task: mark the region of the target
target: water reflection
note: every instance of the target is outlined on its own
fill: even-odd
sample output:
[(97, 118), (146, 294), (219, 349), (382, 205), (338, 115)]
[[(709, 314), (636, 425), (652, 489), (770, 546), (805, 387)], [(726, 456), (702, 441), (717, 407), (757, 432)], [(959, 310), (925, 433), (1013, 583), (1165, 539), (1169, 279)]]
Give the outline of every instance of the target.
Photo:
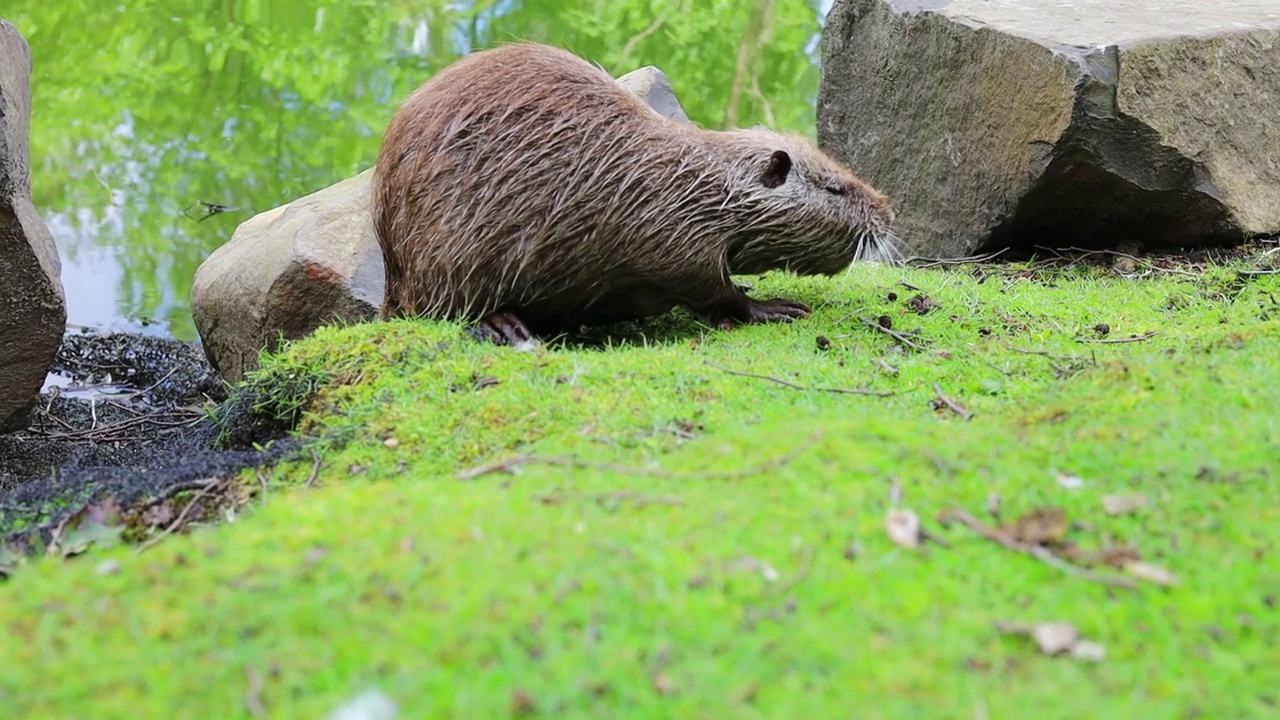
[[(33, 55), (32, 181), (34, 198), (60, 246), (71, 323), (196, 338), (187, 303), (191, 280), (198, 264), (248, 217), (359, 172), (373, 161), (386, 120), (400, 98), (432, 72), (472, 48), (524, 37), (570, 48), (617, 74), (645, 64), (659, 65), (671, 76), (691, 118), (710, 127), (766, 122), (810, 133), (817, 72), (809, 49), (818, 27), (819, 6), (812, 0), (730, 0), (598, 3), (591, 0), (399, 0), (395, 2), (303, 0), (122, 0), (8, 0), (3, 14), (27, 36)], [(200, 202), (230, 206), (233, 210), (203, 218)]]

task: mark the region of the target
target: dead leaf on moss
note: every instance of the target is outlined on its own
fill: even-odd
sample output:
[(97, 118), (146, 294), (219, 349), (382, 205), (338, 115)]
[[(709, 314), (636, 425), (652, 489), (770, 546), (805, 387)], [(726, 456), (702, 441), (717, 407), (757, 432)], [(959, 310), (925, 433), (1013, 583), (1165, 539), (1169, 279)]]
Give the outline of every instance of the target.
[(918, 515), (913, 510), (902, 508), (895, 508), (888, 511), (885, 520), (886, 530), (891, 540), (900, 546), (910, 549), (915, 549), (919, 546), (921, 534), (920, 520)]
[(1029, 624), (1023, 623), (997, 622), (996, 627), (1002, 633), (1022, 636), (1031, 639), (1042, 654), (1049, 656), (1068, 655), (1076, 659), (1096, 662), (1105, 658), (1105, 647), (1100, 643), (1081, 638), (1079, 631), (1072, 623), (1058, 621)]
[(360, 694), (337, 708), (328, 716), (328, 720), (393, 720), (397, 715), (399, 709), (393, 700), (379, 690), (371, 689)]
[(1031, 629), (1030, 636), (1035, 642), (1042, 653), (1048, 655), (1057, 655), (1070, 649), (1079, 639), (1079, 632), (1072, 624), (1063, 622), (1048, 622), (1035, 624)]
[(1149, 500), (1148, 495), (1137, 493), (1129, 494), (1114, 494), (1104, 495), (1101, 500), (1105, 512), (1111, 516), (1132, 514), (1148, 506)]
[(1071, 656), (1075, 659), (1090, 662), (1100, 662), (1106, 658), (1106, 649), (1104, 645), (1098, 642), (1087, 640), (1079, 640), (1072, 647), (1070, 651)]
[(1127, 546), (1115, 546), (1099, 550), (1085, 550), (1072, 543), (1066, 543), (1058, 548), (1059, 555), (1079, 565), (1092, 567), (1101, 565), (1120, 569), (1124, 567), (1127, 563), (1141, 559), (1140, 553), (1134, 548)]
[(1085, 484), (1084, 480), (1080, 477), (1073, 474), (1059, 472), (1055, 475), (1057, 484), (1065, 489), (1074, 490), (1082, 488)]
[(120, 543), (124, 527), (121, 523), (120, 505), (113, 499), (109, 498), (101, 503), (84, 507), (67, 517), (59, 526), (47, 551), (48, 555), (66, 558), (83, 553), (93, 546), (104, 548), (114, 547)]
[(1122, 568), (1130, 574), (1142, 580), (1166, 587), (1177, 585), (1179, 581), (1176, 575), (1161, 567), (1139, 560), (1126, 562)]
[(767, 563), (757, 558), (749, 556), (744, 556), (727, 564), (726, 569), (729, 573), (746, 572), (758, 572), (765, 581), (771, 583), (776, 582), (780, 576), (777, 570)]
[(526, 690), (522, 688), (517, 688), (512, 691), (510, 702), (512, 715), (518, 717), (528, 717), (537, 714), (537, 704), (533, 696)]
[(1002, 527), (1002, 532), (1019, 543), (1030, 545), (1043, 545), (1059, 543), (1064, 537), (1069, 526), (1064, 508), (1055, 507), (1034, 508), (1020, 516), (1011, 523)]
[(22, 562), (22, 557), (20, 553), (14, 551), (6, 545), (0, 545), (0, 578), (8, 577), (12, 576)]
[(911, 310), (917, 314), (924, 315), (940, 307), (939, 303), (927, 295), (923, 294), (917, 294), (908, 300), (908, 305)]

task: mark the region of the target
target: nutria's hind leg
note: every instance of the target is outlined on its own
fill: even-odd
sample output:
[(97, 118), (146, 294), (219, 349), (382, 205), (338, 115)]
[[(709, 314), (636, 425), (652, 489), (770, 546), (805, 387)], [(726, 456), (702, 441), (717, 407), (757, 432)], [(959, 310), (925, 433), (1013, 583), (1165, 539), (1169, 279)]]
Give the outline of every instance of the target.
[(516, 346), (532, 341), (535, 337), (525, 322), (517, 315), (508, 311), (499, 311), (490, 314), (481, 319), (472, 330), (473, 335), (482, 340), (488, 340), (500, 345)]

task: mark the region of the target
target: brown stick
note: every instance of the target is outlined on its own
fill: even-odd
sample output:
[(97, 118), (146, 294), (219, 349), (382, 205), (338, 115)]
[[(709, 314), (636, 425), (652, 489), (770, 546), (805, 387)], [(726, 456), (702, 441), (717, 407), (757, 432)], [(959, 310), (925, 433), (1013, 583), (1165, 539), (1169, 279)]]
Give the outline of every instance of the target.
[(228, 480), (218, 480), (203, 487), (195, 494), (172, 523), (161, 533), (149, 539), (138, 547), (134, 554), (139, 554), (156, 544), (177, 530), (182, 524), (188, 514), (198, 501), (216, 489), (228, 483)]
[(997, 257), (1008, 251), (1010, 248), (1005, 248), (986, 254), (947, 259), (943, 258), (932, 258), (917, 256), (908, 257), (903, 264), (914, 264), (919, 268), (927, 268), (935, 266), (970, 264), (988, 261)]
[(878, 391), (861, 388), (843, 388), (801, 385), (776, 377), (728, 369), (708, 361), (706, 365), (731, 375), (766, 380), (790, 388), (803, 391), (828, 392), (833, 393), (886, 397), (894, 395), (894, 391)]
[(1075, 338), (1075, 342), (1084, 343), (1107, 344), (1117, 344), (1139, 342), (1148, 340), (1159, 334), (1158, 331), (1150, 331), (1141, 335), (1124, 338), (1103, 338), (1099, 339), (1091, 338)]
[(1129, 589), (1137, 589), (1137, 584), (1125, 578), (1099, 574), (1068, 563), (1042, 546), (1021, 543), (996, 528), (991, 528), (961, 509), (954, 508), (940, 515), (941, 520), (953, 519), (967, 526), (986, 538), (1003, 546), (1008, 549), (1028, 555), (1068, 574), (1092, 582)]
[(925, 347), (913, 341), (903, 333), (884, 327), (877, 322), (866, 318), (860, 318), (860, 321), (864, 324), (890, 336), (900, 343), (906, 346), (919, 351), (926, 351)]
[(933, 387), (937, 400), (943, 405), (966, 421), (972, 420), (973, 413), (965, 408), (961, 405), (944, 394), (938, 384), (934, 382)]
[(523, 455), (481, 465), (457, 473), (457, 479), (467, 481), (497, 472), (510, 472), (523, 465), (540, 465), (584, 469), (591, 469), (629, 475), (669, 479), (716, 479), (735, 480), (760, 474), (789, 463), (819, 440), (823, 433), (818, 430), (805, 442), (787, 453), (755, 466), (738, 470), (710, 473), (693, 473), (679, 474), (666, 471), (630, 467), (617, 464), (592, 462), (564, 456), (542, 457)]
[(310, 450), (313, 460), (313, 465), (311, 469), (310, 474), (304, 484), (305, 487), (309, 488), (313, 487), (318, 475), (321, 465), (321, 456), (314, 450)]
[(615, 502), (619, 503), (628, 501), (638, 505), (662, 505), (677, 506), (685, 504), (679, 497), (654, 495), (631, 491), (614, 491), (612, 492), (586, 493), (546, 493), (535, 496), (537, 500), (545, 504), (556, 504), (571, 499), (580, 499), (593, 500), (598, 503)]

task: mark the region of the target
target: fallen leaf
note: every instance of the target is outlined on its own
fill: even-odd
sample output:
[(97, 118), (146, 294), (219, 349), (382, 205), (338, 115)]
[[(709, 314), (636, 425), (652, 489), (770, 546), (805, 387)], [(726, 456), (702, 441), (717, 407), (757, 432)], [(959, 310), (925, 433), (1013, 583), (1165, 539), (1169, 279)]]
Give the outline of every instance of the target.
[(103, 548), (114, 547), (120, 543), (123, 526), (109, 526), (90, 520), (86, 517), (76, 527), (66, 532), (60, 540), (58, 548), (59, 554), (63, 557), (68, 557), (80, 554), (88, 550), (92, 546)]
[(177, 514), (173, 506), (170, 502), (162, 502), (149, 506), (142, 514), (142, 520), (145, 525), (153, 527), (167, 526), (173, 521)]
[(1114, 494), (1104, 495), (1101, 500), (1105, 512), (1109, 515), (1124, 515), (1131, 514), (1149, 505), (1149, 498), (1144, 494)]
[(1072, 624), (1064, 622), (1047, 622), (1036, 624), (1032, 629), (1031, 636), (1042, 653), (1048, 655), (1056, 655), (1071, 649), (1079, 639), (1079, 632)]
[(118, 501), (113, 497), (109, 497), (98, 503), (90, 506), (86, 509), (86, 516), (90, 521), (110, 526), (119, 525), (121, 522), (121, 510)]
[(392, 720), (399, 713), (396, 705), (388, 696), (377, 690), (368, 690), (339, 707), (329, 715), (329, 720)]
[(1070, 651), (1071, 657), (1080, 660), (1091, 662), (1100, 662), (1106, 658), (1106, 649), (1104, 645), (1095, 641), (1085, 640), (1079, 640), (1072, 647)]
[(1105, 646), (1097, 642), (1081, 638), (1078, 630), (1072, 623), (1058, 621), (1029, 624), (1021, 623), (997, 622), (996, 627), (1000, 632), (1027, 637), (1033, 640), (1041, 653), (1050, 656), (1068, 655), (1077, 660), (1099, 662), (1105, 658)]
[(519, 717), (526, 717), (536, 714), (537, 710), (537, 704), (533, 697), (528, 691), (521, 688), (517, 688), (511, 692), (511, 715)]
[(1010, 524), (1001, 528), (1004, 533), (1020, 543), (1031, 545), (1041, 545), (1057, 543), (1063, 539), (1069, 526), (1065, 512), (1062, 508), (1053, 507), (1049, 508), (1036, 508), (1020, 516)]
[(21, 555), (5, 545), (0, 545), (0, 578), (12, 576), (22, 562)]
[(1084, 480), (1080, 477), (1072, 474), (1058, 472), (1056, 475), (1056, 481), (1063, 488), (1071, 490), (1082, 488), (1085, 484)]
[(728, 564), (727, 570), (731, 572), (759, 572), (762, 578), (771, 583), (776, 582), (780, 576), (777, 570), (767, 563), (754, 557), (749, 556), (745, 556)]
[(912, 311), (920, 315), (924, 315), (941, 306), (929, 296), (922, 294), (917, 294), (908, 301), (909, 306)]
[(1066, 543), (1059, 550), (1059, 554), (1063, 557), (1078, 564), (1089, 567), (1101, 565), (1119, 569), (1124, 567), (1127, 563), (1141, 559), (1139, 552), (1134, 548), (1126, 546), (1115, 546), (1097, 551), (1084, 550), (1071, 543)]
[(666, 673), (660, 672), (653, 676), (652, 681), (653, 688), (659, 693), (663, 695), (667, 695), (673, 693), (676, 689), (674, 683)]
[(1176, 575), (1165, 569), (1142, 561), (1130, 561), (1123, 564), (1123, 569), (1139, 579), (1163, 586), (1172, 586), (1178, 584), (1179, 580)]
[(886, 529), (891, 540), (900, 546), (913, 550), (919, 546), (920, 536), (920, 520), (917, 514), (909, 509), (896, 508), (890, 510), (886, 515), (885, 523)]

